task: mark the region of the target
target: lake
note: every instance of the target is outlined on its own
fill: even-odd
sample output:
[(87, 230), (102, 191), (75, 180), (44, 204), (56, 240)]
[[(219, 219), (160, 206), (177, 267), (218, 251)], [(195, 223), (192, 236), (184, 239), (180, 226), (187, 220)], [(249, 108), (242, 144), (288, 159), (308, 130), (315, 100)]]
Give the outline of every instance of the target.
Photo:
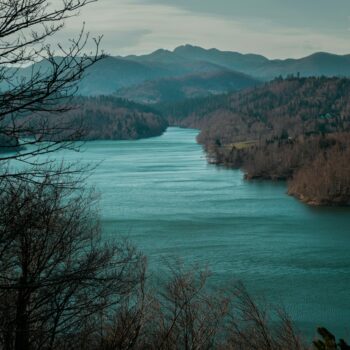
[(308, 336), (313, 336), (318, 325), (326, 326), (338, 336), (350, 338), (350, 208), (311, 208), (286, 195), (286, 184), (269, 182), (246, 182), (241, 171), (221, 168), (208, 164), (201, 146), (196, 143), (197, 130), (190, 129), (170, 128), (160, 137), (135, 141), (102, 141), (86, 142), (81, 153), (69, 152), (64, 154), (67, 161), (81, 161), (99, 165), (88, 180), (101, 194), (100, 209), (104, 234), (110, 236), (127, 236), (148, 256), (151, 273), (155, 275), (160, 272), (165, 258), (175, 256), (183, 258), (185, 262), (207, 265), (213, 273), (215, 283), (225, 285), (231, 280), (243, 280), (254, 294), (266, 296), (266, 300), (283, 304), (303, 333)]

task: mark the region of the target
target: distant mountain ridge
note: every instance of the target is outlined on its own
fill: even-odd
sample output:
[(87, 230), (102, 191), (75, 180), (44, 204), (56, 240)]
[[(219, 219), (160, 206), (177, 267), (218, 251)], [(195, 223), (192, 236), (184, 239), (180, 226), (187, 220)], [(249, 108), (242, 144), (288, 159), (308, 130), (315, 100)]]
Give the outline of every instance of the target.
[[(203, 86), (196, 86), (197, 93), (191, 94), (195, 97), (222, 92), (231, 92), (234, 85), (234, 90), (247, 87), (245, 83), (240, 86), (242, 78), (241, 74), (249, 75), (251, 80), (258, 80), (269, 81), (279, 76), (286, 77), (290, 75), (299, 75), (303, 77), (315, 76), (340, 77), (350, 77), (350, 55), (338, 55), (321, 52), (299, 59), (271, 60), (261, 55), (253, 54), (242, 54), (237, 52), (223, 51), (216, 49), (207, 49), (190, 45), (182, 45), (171, 51), (160, 49), (146, 55), (135, 55), (114, 57), (110, 56), (98, 62), (87, 70), (86, 75), (79, 84), (79, 94), (84, 96), (113, 95), (119, 90), (125, 91), (132, 87), (136, 91), (141, 91), (141, 96), (129, 96), (138, 102), (144, 99), (144, 86), (150, 86), (151, 90), (164, 79), (169, 79), (167, 86), (168, 88), (170, 83), (173, 87), (182, 79), (182, 86), (180, 90), (191, 90), (193, 82), (188, 76), (198, 76), (198, 85), (202, 75)], [(22, 69), (19, 75), (26, 77), (31, 73), (33, 66)], [(163, 92), (163, 100), (168, 101), (172, 99), (173, 89), (169, 89), (171, 95), (165, 96)], [(45, 61), (34, 64), (45, 67)], [(184, 93), (184, 98), (192, 97), (190, 93)], [(0, 88), (4, 89), (3, 83), (0, 82)], [(214, 79), (211, 83), (207, 79)], [(223, 74), (228, 74), (225, 79)], [(216, 86), (212, 92), (212, 86)]]
[(243, 54), (238, 52), (228, 51), (221, 51), (217, 49), (205, 49), (197, 46), (187, 45), (176, 47), (173, 51), (163, 50), (158, 50), (148, 55), (134, 56), (127, 56), (124, 58), (140, 62), (157, 62), (168, 63), (176, 61), (199, 62), (204, 62), (235, 71), (241, 72), (261, 79), (270, 80), (278, 76), (297, 75), (298, 73), (302, 76), (350, 76), (350, 55), (340, 55), (324, 52), (318, 52), (308, 56), (297, 59), (269, 59), (261, 55), (255, 54)]

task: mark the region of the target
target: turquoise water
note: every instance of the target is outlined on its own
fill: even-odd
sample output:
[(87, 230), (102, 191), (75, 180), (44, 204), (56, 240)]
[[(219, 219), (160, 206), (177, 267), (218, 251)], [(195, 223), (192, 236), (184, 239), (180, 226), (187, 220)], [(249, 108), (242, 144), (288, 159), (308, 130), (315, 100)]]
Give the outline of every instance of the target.
[(324, 208), (311, 208), (286, 195), (286, 184), (266, 182), (245, 182), (240, 171), (224, 169), (207, 164), (203, 150), (195, 141), (197, 130), (169, 128), (163, 136), (139, 141), (99, 141), (85, 143), (82, 153), (66, 153), (65, 158), (70, 161), (80, 160), (94, 164), (101, 162), (89, 180), (101, 193), (100, 205), (104, 234), (128, 236), (148, 257), (151, 271), (156, 275), (161, 269), (164, 257), (178, 256), (191, 263), (207, 264), (213, 273), (215, 283), (224, 285), (233, 279), (243, 280), (255, 294), (264, 295), (268, 301), (282, 303), (305, 335), (312, 336), (318, 324), (328, 327), (339, 336), (350, 338), (350, 209)]

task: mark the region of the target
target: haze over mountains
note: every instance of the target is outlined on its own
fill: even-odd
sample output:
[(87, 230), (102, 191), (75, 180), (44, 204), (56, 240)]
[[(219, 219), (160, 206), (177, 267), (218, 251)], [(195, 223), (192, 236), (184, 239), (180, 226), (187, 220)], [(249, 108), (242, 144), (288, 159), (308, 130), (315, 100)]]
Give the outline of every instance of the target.
[(338, 55), (321, 52), (299, 59), (271, 60), (261, 55), (206, 49), (189, 45), (183, 45), (171, 51), (160, 49), (150, 54), (138, 56), (133, 55), (124, 57), (109, 57), (89, 69), (89, 74), (82, 82), (80, 86), (80, 94), (85, 95), (116, 94), (136, 101), (150, 103), (171, 101), (181, 98), (196, 97), (225, 92), (229, 92), (248, 87), (247, 85), (254, 86), (260, 82), (271, 80), (278, 76), (298, 75), (303, 76), (337, 76), (346, 77), (350, 76), (350, 55)]
[[(300, 59), (270, 60), (262, 55), (250, 54), (242, 54), (237, 52), (223, 51), (216, 49), (208, 49), (184, 44), (171, 51), (161, 49), (147, 55), (119, 57), (108, 57), (98, 62), (87, 70), (87, 75), (79, 84), (79, 94), (85, 96), (113, 95), (138, 102), (150, 104), (162, 102), (172, 102), (195, 97), (202, 97), (240, 90), (249, 87), (253, 87), (279, 76), (298, 75), (306, 77), (311, 76), (350, 77), (350, 55), (343, 56), (321, 52)], [(20, 76), (30, 76), (33, 67), (27, 67), (21, 71)], [(45, 62), (39, 62), (36, 67), (45, 67)]]

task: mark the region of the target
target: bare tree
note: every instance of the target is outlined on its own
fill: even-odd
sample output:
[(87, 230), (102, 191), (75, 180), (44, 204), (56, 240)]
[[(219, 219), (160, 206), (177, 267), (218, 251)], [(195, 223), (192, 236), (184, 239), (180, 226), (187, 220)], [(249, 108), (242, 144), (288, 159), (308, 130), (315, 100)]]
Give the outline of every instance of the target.
[(131, 298), (136, 287), (144, 283), (145, 259), (130, 245), (126, 243), (117, 244), (101, 240), (98, 221), (90, 204), (93, 198), (82, 193), (58, 187), (47, 177), (42, 183), (36, 182), (18, 181), (14, 184), (9, 181), (0, 194), (0, 282), (0, 339), (1, 349), (45, 349), (66, 348), (82, 341), (84, 333), (95, 334), (99, 326), (101, 313), (109, 317), (113, 309), (125, 304), (125, 300)]
[(225, 349), (258, 350), (307, 350), (303, 340), (296, 330), (291, 320), (284, 310), (278, 307), (271, 305), (267, 307), (263, 301), (257, 302), (250, 294), (242, 283), (236, 283), (231, 291), (231, 305), (227, 325), (227, 331), (223, 348)]
[(160, 349), (175, 350), (179, 349), (194, 350), (210, 349), (255, 350), (306, 350), (304, 343), (286, 313), (273, 307), (264, 308), (262, 303), (257, 303), (247, 291), (241, 283), (231, 283), (222, 289), (214, 286), (210, 280), (211, 274), (207, 269), (196, 267), (186, 267), (178, 262), (170, 261), (162, 274), (166, 273), (168, 278), (155, 282), (156, 290), (149, 292), (147, 297), (144, 293), (142, 307), (126, 308), (128, 317), (120, 317), (114, 325), (114, 342), (103, 342), (109, 345), (102, 349), (112, 350), (121, 349)]
[(168, 264), (168, 269), (170, 273), (169, 279), (165, 282), (158, 298), (159, 310), (160, 310), (157, 333), (155, 339), (156, 348), (165, 349), (189, 349), (193, 350), (206, 349), (214, 349), (217, 345), (218, 335), (224, 324), (225, 317), (228, 312), (228, 303), (226, 297), (222, 295), (216, 290), (211, 292), (208, 286), (208, 279), (211, 273), (206, 269), (200, 269), (196, 267), (187, 269), (180, 263), (172, 263)]
[[(89, 39), (89, 35), (83, 27), (76, 39), (71, 39), (67, 48), (58, 43), (56, 47), (50, 44), (54, 39), (56, 34), (63, 28), (65, 20), (78, 14), (80, 8), (96, 0), (58, 0), (51, 4), (48, 0), (2, 0), (0, 4), (0, 154), (0, 162), (2, 173), (6, 173), (7, 169), (4, 161), (16, 159), (28, 164), (39, 166), (32, 157), (52, 152), (65, 147), (74, 147), (73, 142), (81, 136), (83, 129), (76, 125), (70, 125), (59, 118), (60, 114), (70, 109), (70, 100), (77, 90), (77, 84), (82, 77), (87, 68), (103, 57), (99, 52), (100, 37), (91, 39), (95, 44), (96, 49), (92, 52), (85, 52), (86, 43)], [(4, 150), (13, 152), (4, 154)]]

